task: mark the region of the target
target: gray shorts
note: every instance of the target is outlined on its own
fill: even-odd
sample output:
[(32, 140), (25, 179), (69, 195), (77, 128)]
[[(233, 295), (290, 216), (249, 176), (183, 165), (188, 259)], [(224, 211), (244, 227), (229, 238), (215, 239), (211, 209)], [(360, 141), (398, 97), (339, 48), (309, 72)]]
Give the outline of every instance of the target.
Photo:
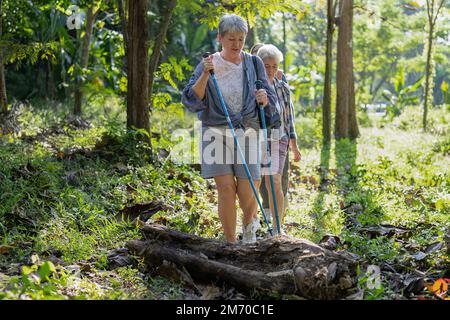
[[(200, 147), (201, 171), (202, 177), (207, 178), (212, 178), (218, 176), (231, 174), (239, 178), (248, 179), (241, 156), (230, 130), (226, 127), (202, 127), (201, 134), (201, 149)], [(258, 140), (258, 134), (255, 130), (249, 129), (244, 132), (242, 129), (235, 130), (241, 149), (244, 154), (247, 165), (251, 176), (253, 180), (261, 180), (261, 149)]]
[(282, 174), (284, 169), (285, 164), (288, 157), (289, 140), (287, 135), (279, 140), (269, 140), (269, 147), (271, 163), (271, 170), (269, 170), (269, 165), (268, 167), (269, 159), (266, 153), (266, 146), (263, 142), (262, 159), (262, 175), (269, 175), (271, 171), (272, 174)]

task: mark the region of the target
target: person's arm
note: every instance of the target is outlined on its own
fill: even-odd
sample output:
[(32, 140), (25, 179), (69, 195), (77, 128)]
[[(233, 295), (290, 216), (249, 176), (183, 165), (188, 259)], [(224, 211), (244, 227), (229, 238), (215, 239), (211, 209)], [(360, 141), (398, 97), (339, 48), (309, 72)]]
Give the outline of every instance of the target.
[(200, 76), (192, 87), (192, 90), (199, 99), (202, 100), (204, 99), (207, 85), (209, 77), (209, 74), (202, 72)]
[(297, 144), (297, 139), (290, 139), (289, 142), (291, 151), (292, 151), (294, 158), (292, 159), (296, 162), (300, 161), (301, 159), (301, 154)]
[(200, 76), (192, 87), (192, 89), (199, 99), (202, 100), (204, 99), (207, 85), (210, 73), (210, 71), (214, 69), (214, 67), (212, 61), (213, 56), (211, 54), (208, 58), (204, 58), (202, 62), (203, 67), (202, 72)]
[(211, 70), (211, 64), (205, 64), (205, 58), (196, 68), (193, 75), (190, 80), (188, 84), (183, 91), (181, 101), (190, 111), (195, 112), (201, 111), (206, 109), (207, 105), (205, 104), (205, 100), (207, 85), (209, 77), (209, 70)]
[(294, 106), (291, 98), (289, 96), (289, 119), (288, 117), (289, 123), (289, 137), (290, 139), (297, 140), (297, 136), (295, 126), (295, 119)]
[(301, 157), (301, 154), (298, 147), (297, 142), (297, 136), (295, 126), (295, 121), (294, 106), (291, 98), (289, 98), (289, 139), (290, 147), (293, 153), (295, 162), (300, 161)]

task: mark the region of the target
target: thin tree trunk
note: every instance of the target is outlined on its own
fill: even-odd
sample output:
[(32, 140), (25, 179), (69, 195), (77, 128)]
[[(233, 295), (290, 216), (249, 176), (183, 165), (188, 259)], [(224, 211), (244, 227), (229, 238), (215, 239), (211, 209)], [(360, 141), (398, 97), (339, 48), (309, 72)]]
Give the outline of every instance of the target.
[(351, 93), (349, 98), (349, 102), (348, 117), (349, 115), (348, 123), (349, 127), (348, 128), (348, 134), (349, 138), (353, 140), (359, 137), (360, 134), (357, 122), (356, 108), (355, 97), (355, 84), (353, 72), (353, 59), (352, 62), (352, 76), (350, 84), (350, 91)]
[[(7, 113), (8, 109), (8, 104), (6, 88), (5, 73), (5, 69), (3, 61), (3, 50), (4, 49), (0, 48), (0, 98), (1, 112), (3, 113)], [(3, 5), (2, 7), (3, 2), (4, 1), (0, 0), (0, 39), (3, 35), (2, 30), (2, 23), (3, 9)]]
[(429, 29), (428, 38), (426, 49), (427, 51), (426, 56), (425, 85), (424, 98), (424, 102), (423, 125), (423, 130), (425, 131), (427, 130), (426, 126), (427, 122), (428, 104), (428, 101), (430, 82), (431, 58), (432, 38), (431, 32), (432, 30), (432, 21), (434, 5), (434, 0), (430, 1), (428, 0), (426, 1), (427, 9), (427, 13)]
[[(99, 11), (99, 9), (95, 9), (92, 7), (88, 8), (87, 16), (85, 34), (83, 38), (82, 51), (80, 63), (80, 66), (82, 70), (88, 67), (89, 59), (89, 54), (91, 41), (93, 30), (93, 28), (97, 14)], [(80, 88), (84, 85), (84, 81), (78, 81), (75, 88), (74, 97), (75, 100), (74, 105), (74, 115), (81, 115), (82, 109), (82, 103), (83, 95)]]
[(432, 77), (432, 61), (433, 57), (432, 56), (433, 42), (436, 23), (439, 13), (442, 8), (444, 4), (445, 0), (441, 0), (435, 9), (435, 0), (427, 0), (427, 14), (429, 26), (429, 29), (427, 45), (426, 71), (426, 73), (424, 99), (423, 130), (427, 132), (427, 117), (428, 109), (433, 100), (433, 94), (429, 92), (433, 90), (431, 75)]
[(287, 71), (286, 57), (287, 51), (287, 42), (286, 23), (286, 18), (284, 12), (283, 15), (282, 19), (283, 27), (283, 57), (284, 55), (283, 64), (283, 71), (286, 75)]
[(3, 62), (2, 54), (0, 54), (0, 101), (2, 113), (7, 113), (8, 109), (8, 104), (6, 88), (5, 75), (5, 70)]
[(249, 49), (250, 48), (256, 43), (255, 25), (253, 26), (250, 25), (249, 19), (247, 19), (248, 31), (246, 38), (246, 45)]
[(129, 39), (127, 54), (128, 81), (127, 92), (127, 127), (132, 129), (132, 127), (145, 129), (150, 134), (149, 103), (149, 74), (148, 51), (148, 17), (147, 19), (148, 4), (148, 0), (134, 0), (128, 2), (128, 41)]
[(350, 89), (349, 94), (348, 117), (349, 115), (348, 124), (348, 135), (350, 139), (356, 139), (359, 135), (359, 131), (357, 121), (356, 109), (355, 96), (355, 78), (354, 74), (353, 53), (352, 45), (353, 37), (353, 0), (351, 0), (349, 5), (349, 9), (348, 18), (350, 20), (349, 25), (349, 36), (350, 40), (348, 56), (347, 58), (349, 62), (348, 71), (349, 77), (348, 81)]
[(4, 67), (2, 55), (0, 53), (0, 100), (2, 113), (7, 113), (8, 109), (8, 104), (6, 88), (5, 77), (5, 69)]
[[(382, 86), (386, 81), (387, 80), (387, 76), (386, 76), (381, 79), (380, 80), (375, 86), (376, 87), (371, 86), (370, 94), (372, 97), (372, 104), (376, 99), (375, 97)], [(375, 83), (375, 77), (373, 77), (373, 81), (371, 82), (372, 84)]]
[(151, 97), (153, 88), (154, 80), (154, 74), (158, 66), (162, 47), (166, 38), (167, 31), (170, 24), (173, 13), (177, 3), (177, 0), (171, 0), (167, 5), (158, 36), (157, 37), (153, 50), (150, 61), (149, 70), (149, 98), (151, 102)]
[(423, 130), (427, 132), (427, 121), (428, 105), (430, 100), (429, 97), (430, 86), (431, 68), (431, 54), (432, 46), (433, 38), (432, 40), (433, 27), (434, 26), (430, 25), (430, 32), (427, 47), (426, 73), (425, 85), (424, 102), (423, 126)]
[(49, 97), (49, 74), (48, 61), (46, 61), (45, 64), (45, 98), (48, 99)]
[(324, 90), (322, 111), (323, 125), (322, 131), (323, 135), (323, 141), (325, 144), (331, 142), (331, 96), (332, 74), (333, 45), (334, 23), (333, 0), (327, 0), (327, 27), (326, 50), (326, 60), (325, 77)]
[(50, 97), (53, 101), (55, 99), (56, 95), (56, 87), (54, 79), (53, 71), (51, 62), (49, 61), (51, 60), (47, 60), (47, 65), (49, 77), (49, 87)]
[[(126, 6), (126, 2), (124, 6), (124, 4), (125, 0), (118, 0), (119, 13), (121, 24), (123, 37), (124, 51), (125, 53), (128, 52), (128, 39), (127, 20), (127, 15), (125, 11)], [(124, 64), (124, 70), (126, 74), (127, 72), (127, 67), (126, 58)]]

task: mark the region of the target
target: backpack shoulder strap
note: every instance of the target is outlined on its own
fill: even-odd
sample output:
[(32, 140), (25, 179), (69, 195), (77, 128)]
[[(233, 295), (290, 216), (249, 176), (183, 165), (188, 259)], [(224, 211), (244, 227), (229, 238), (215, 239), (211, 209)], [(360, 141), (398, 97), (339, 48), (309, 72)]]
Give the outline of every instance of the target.
[(260, 80), (258, 74), (258, 70), (257, 59), (255, 55), (252, 55), (252, 59), (256, 75), (257, 80)]

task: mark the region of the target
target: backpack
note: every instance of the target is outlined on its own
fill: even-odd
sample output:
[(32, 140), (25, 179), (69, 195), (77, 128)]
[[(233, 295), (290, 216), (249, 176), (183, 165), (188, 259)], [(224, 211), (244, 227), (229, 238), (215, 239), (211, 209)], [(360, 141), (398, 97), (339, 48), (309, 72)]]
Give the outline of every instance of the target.
[[(266, 127), (268, 130), (271, 129), (275, 129), (280, 127), (281, 125), (281, 118), (280, 114), (277, 109), (273, 112), (269, 112), (269, 108), (264, 108), (264, 112)], [(258, 76), (258, 71), (257, 60), (256, 56), (252, 55), (252, 59), (254, 67), (256, 72), (257, 80), (260, 80)], [(258, 112), (258, 116), (260, 124), (261, 129), (262, 127), (262, 121), (260, 112)]]

